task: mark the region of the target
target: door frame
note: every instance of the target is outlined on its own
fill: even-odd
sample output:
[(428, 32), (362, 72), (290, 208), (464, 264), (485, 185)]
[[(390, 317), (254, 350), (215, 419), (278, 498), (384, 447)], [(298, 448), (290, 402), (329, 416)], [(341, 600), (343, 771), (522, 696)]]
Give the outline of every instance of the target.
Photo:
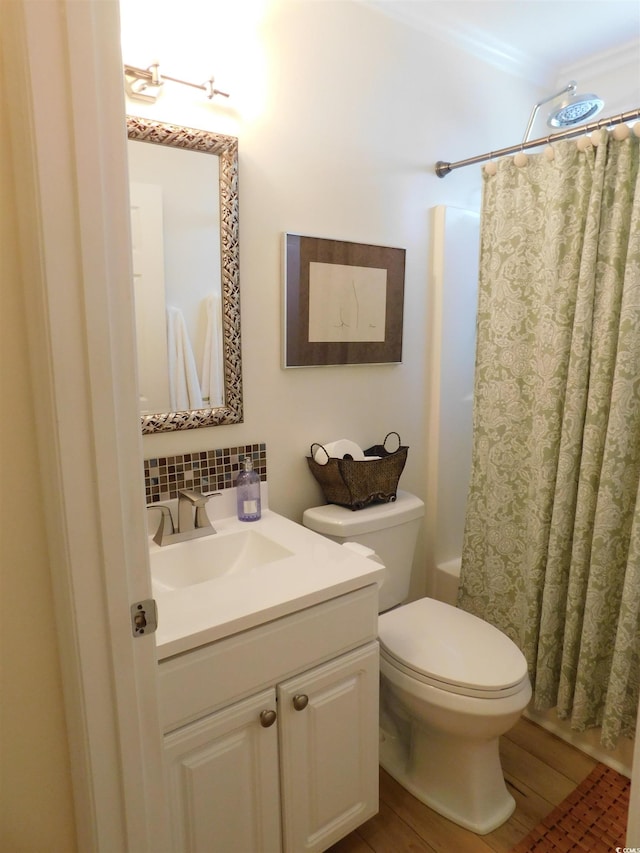
[(9, 128), (17, 194), (21, 282), (29, 318), (28, 347), (37, 418), (38, 455), (44, 493), (48, 544), (71, 762), (78, 845), (81, 851), (134, 850), (139, 853), (169, 849), (158, 708), (156, 651), (153, 636), (133, 637), (129, 609), (132, 602), (151, 596), (142, 469), (142, 444), (137, 395), (129, 228), (125, 117), (118, 0), (16, 0), (3, 5), (0, 34), (11, 114)]

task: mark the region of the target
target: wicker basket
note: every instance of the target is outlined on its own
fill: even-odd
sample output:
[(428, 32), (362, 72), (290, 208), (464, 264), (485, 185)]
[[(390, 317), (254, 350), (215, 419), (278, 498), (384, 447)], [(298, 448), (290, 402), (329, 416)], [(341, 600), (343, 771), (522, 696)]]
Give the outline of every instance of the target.
[[(365, 457), (380, 457), (379, 459), (357, 460), (332, 457), (325, 451), (327, 458), (326, 463), (316, 462), (314, 458), (314, 448), (325, 448), (316, 442), (311, 445), (311, 454), (307, 459), (310, 470), (322, 488), (327, 503), (336, 504), (357, 510), (374, 503), (382, 503), (395, 501), (399, 479), (407, 460), (408, 447), (401, 445), (400, 436), (394, 431), (386, 436), (382, 445), (376, 445), (364, 451)], [(389, 452), (385, 446), (388, 438), (393, 435), (398, 437), (399, 447), (393, 452)]]

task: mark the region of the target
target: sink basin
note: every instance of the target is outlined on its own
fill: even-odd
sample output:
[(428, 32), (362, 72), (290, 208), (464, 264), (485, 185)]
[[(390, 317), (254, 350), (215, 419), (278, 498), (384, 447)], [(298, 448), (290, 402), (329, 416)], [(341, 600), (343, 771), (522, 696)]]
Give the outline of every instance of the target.
[(221, 577), (248, 571), (291, 556), (293, 552), (255, 530), (246, 530), (222, 535), (216, 534), (203, 538), (166, 546), (152, 551), (150, 556), (152, 583), (160, 590), (169, 591), (199, 584)]

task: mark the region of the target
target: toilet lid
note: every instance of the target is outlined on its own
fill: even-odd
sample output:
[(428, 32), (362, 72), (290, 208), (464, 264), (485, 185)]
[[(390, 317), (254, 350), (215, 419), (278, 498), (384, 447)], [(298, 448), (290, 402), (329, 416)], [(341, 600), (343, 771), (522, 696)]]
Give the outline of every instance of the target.
[(384, 656), (419, 679), (451, 691), (470, 695), (485, 696), (507, 695), (516, 691), (527, 677), (527, 665), (523, 654), (508, 637), (492, 625), (465, 611), (433, 599), (424, 598), (379, 615), (379, 638)]

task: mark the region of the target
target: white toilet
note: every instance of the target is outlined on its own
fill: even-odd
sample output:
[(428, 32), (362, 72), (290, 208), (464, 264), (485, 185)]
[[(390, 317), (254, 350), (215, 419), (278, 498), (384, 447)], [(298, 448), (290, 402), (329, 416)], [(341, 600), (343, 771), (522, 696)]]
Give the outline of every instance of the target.
[(506, 788), (499, 757), (498, 739), (516, 723), (532, 696), (525, 658), (509, 637), (476, 616), (428, 597), (406, 604), (415, 544), (424, 513), (424, 502), (409, 493), (398, 491), (396, 501), (355, 511), (335, 505), (324, 505), (305, 510), (303, 525), (338, 542), (355, 542), (375, 552), (387, 569), (380, 593), (379, 641), (381, 661), (380, 764), (405, 788), (443, 816), (478, 834), (487, 834), (508, 819), (516, 805)]

